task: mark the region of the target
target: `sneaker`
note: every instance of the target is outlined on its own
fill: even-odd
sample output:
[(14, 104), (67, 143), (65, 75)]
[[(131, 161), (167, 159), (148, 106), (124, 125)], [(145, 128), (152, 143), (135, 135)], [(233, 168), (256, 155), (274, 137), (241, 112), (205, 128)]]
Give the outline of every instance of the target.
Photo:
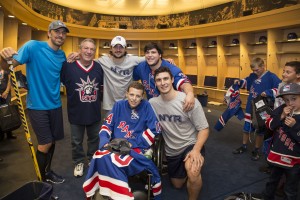
[(63, 177), (58, 175), (52, 171), (48, 171), (50, 172), (46, 172), (45, 176), (45, 180), (48, 182), (50, 182), (56, 184), (60, 184), (64, 182), (65, 180)]
[(259, 160), (260, 157), (259, 152), (260, 151), (254, 150), (252, 152), (251, 160), (255, 161)]
[(247, 151), (247, 148), (246, 148), (242, 146), (238, 148), (231, 153), (236, 154), (241, 154)]
[(76, 165), (74, 169), (74, 175), (75, 177), (79, 177), (83, 176), (84, 167), (84, 163), (80, 163)]

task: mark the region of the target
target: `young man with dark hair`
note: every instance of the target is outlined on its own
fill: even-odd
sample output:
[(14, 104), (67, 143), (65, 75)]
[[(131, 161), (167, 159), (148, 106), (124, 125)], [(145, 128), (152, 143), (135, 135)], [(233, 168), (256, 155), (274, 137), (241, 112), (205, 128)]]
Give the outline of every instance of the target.
[(155, 70), (162, 66), (168, 67), (170, 70), (174, 78), (174, 82), (173, 85), (176, 90), (182, 91), (187, 94), (184, 100), (184, 108), (183, 106), (184, 111), (189, 111), (194, 107), (195, 101), (193, 90), (193, 88), (189, 80), (186, 75), (184, 75), (180, 69), (174, 65), (169, 63), (162, 59), (163, 51), (157, 43), (151, 42), (144, 47), (144, 50), (146, 61), (142, 62), (134, 69), (133, 76), (134, 80), (140, 80), (145, 87), (146, 93), (148, 99), (155, 97), (159, 95), (159, 90), (155, 86), (154, 76), (153, 75)]
[(166, 157), (168, 164), (168, 173), (172, 183), (175, 188), (181, 188), (187, 181), (187, 188), (189, 200), (197, 200), (202, 187), (202, 181), (201, 172), (204, 162), (204, 145), (209, 135), (209, 126), (201, 105), (198, 100), (195, 99), (195, 105), (193, 109), (187, 112), (183, 112), (183, 106), (182, 102), (186, 99), (186, 94), (182, 92), (177, 91), (173, 88), (174, 78), (171, 71), (168, 67), (160, 67), (154, 71), (154, 78), (156, 86), (160, 93), (159, 97), (154, 97), (149, 100), (155, 111), (157, 117), (162, 128), (162, 132), (165, 142)]
[(63, 124), (62, 105), (60, 95), (60, 74), (63, 63), (66, 59), (65, 53), (60, 48), (64, 43), (69, 30), (63, 22), (58, 20), (50, 23), (47, 34), (48, 34), (48, 41), (38, 41), (32, 40), (26, 43), (16, 52), (12, 47), (3, 48), (0, 54), (4, 60), (11, 62), (14, 67), (26, 63), (26, 73), (28, 80), (27, 108), (32, 127), (37, 137), (38, 143), (36, 156), (41, 176), (43, 181), (49, 181), (53, 183), (62, 183), (66, 180), (51, 170), (51, 162), (54, 154), (55, 146), (55, 141), (60, 140), (64, 138)]

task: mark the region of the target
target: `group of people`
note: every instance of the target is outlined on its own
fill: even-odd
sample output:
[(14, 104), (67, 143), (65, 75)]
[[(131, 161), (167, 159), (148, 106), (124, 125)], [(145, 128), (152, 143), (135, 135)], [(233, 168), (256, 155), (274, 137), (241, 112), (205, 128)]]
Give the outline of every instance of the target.
[[(18, 52), (9, 47), (1, 50), (1, 66), (8, 68), (7, 61), (15, 67), (21, 64), (26, 64), (26, 72), (28, 79), (27, 107), (30, 120), (38, 142), (36, 156), (42, 179), (53, 183), (62, 183), (66, 180), (51, 169), (51, 164), (55, 149), (55, 142), (64, 138), (62, 110), (62, 105), (60, 95), (60, 86), (62, 82), (65, 86), (67, 91), (67, 109), (70, 126), (72, 149), (72, 159), (74, 163), (74, 176), (79, 177), (84, 176), (85, 154), (82, 143), (86, 131), (88, 138), (87, 160), (89, 168), (83, 188), (88, 198), (93, 196), (98, 188), (101, 195), (114, 199), (134, 199), (128, 184), (128, 177), (144, 170), (152, 173), (151, 184), (154, 199), (161, 199), (161, 181), (156, 165), (142, 154), (147, 153), (153, 144), (157, 135), (162, 134), (165, 141), (165, 150), (169, 176), (172, 184), (176, 188), (182, 188), (186, 182), (189, 200), (197, 199), (202, 187), (201, 169), (204, 163), (205, 150), (204, 145), (209, 135), (209, 126), (201, 105), (198, 100), (194, 98), (193, 88), (190, 82), (180, 69), (162, 58), (163, 52), (158, 44), (151, 42), (144, 47), (145, 57), (129, 56), (126, 51), (126, 40), (121, 36), (114, 37), (111, 42), (109, 54), (95, 59), (96, 45), (92, 39), (84, 39), (80, 44), (79, 53), (72, 53), (67, 57), (60, 48), (64, 43), (69, 30), (63, 22), (57, 20), (50, 23), (48, 30), (48, 41), (29, 41), (22, 46)], [(299, 142), (299, 125), (298, 120), (300, 111), (299, 62), (295, 61), (286, 64), (283, 75), (284, 86), (279, 87), (279, 96), (283, 98), (284, 104), (277, 108), (267, 122), (274, 133), (271, 149), (268, 160), (274, 167), (271, 176), (266, 188), (265, 199), (273, 199), (275, 193), (274, 188), (283, 173), (286, 174), (286, 195), (290, 200), (294, 198), (300, 173)], [(253, 131), (251, 123), (251, 102), (257, 95), (276, 97), (280, 80), (276, 75), (266, 70), (262, 59), (256, 57), (251, 64), (252, 73), (249, 77), (236, 82), (241, 88), (245, 87), (250, 92), (247, 104), (243, 140), (243, 145), (232, 153), (239, 154), (246, 152), (249, 133)], [(117, 138), (128, 140), (131, 150), (126, 154), (120, 153), (108, 148), (111, 141)], [(257, 132), (255, 148), (251, 155), (253, 160), (259, 160), (259, 149), (262, 145), (264, 132)], [(103, 83), (103, 103), (102, 108), (105, 112), (105, 116), (101, 116), (101, 98), (100, 87)], [(145, 93), (148, 100), (144, 99)]]
[[(163, 138), (166, 134), (170, 138), (166, 140), (167, 156), (169, 172), (173, 185), (178, 188), (183, 186), (186, 180), (190, 199), (196, 199), (202, 186), (201, 169), (204, 162), (204, 144), (208, 136), (208, 124), (200, 104), (194, 97), (193, 89), (188, 79), (179, 68), (162, 59), (163, 51), (156, 43), (150, 43), (145, 46), (145, 57), (137, 57), (126, 54), (126, 40), (120, 36), (116, 36), (111, 42), (110, 54), (94, 60), (96, 46), (92, 39), (85, 39), (80, 43), (79, 59), (75, 60), (76, 54), (67, 57), (74, 62), (68, 62), (64, 52), (60, 48), (64, 43), (69, 30), (63, 22), (57, 20), (50, 23), (47, 34), (48, 41), (36, 41), (32, 40), (26, 43), (17, 51), (9, 47), (2, 49), (0, 53), (2, 58), (1, 63), (7, 70), (9, 63), (15, 67), (21, 64), (26, 64), (26, 72), (28, 80), (27, 108), (29, 117), (38, 142), (36, 156), (42, 180), (58, 184), (66, 181), (63, 177), (55, 173), (50, 167), (55, 150), (55, 142), (64, 138), (62, 111), (62, 105), (60, 95), (60, 88), (61, 82), (66, 86), (67, 94), (67, 109), (71, 129), (72, 151), (72, 158), (75, 165), (74, 176), (83, 176), (85, 154), (82, 145), (85, 129), (88, 136), (88, 145), (87, 156), (90, 167), (85, 184), (89, 181), (90, 176), (98, 167), (116, 165), (121, 172), (125, 172), (126, 176), (137, 173), (136, 163), (142, 164), (143, 168), (150, 170), (156, 178), (152, 180), (153, 195), (160, 199), (160, 178), (156, 166), (147, 167), (148, 160), (141, 156), (154, 142), (155, 135), (160, 134), (160, 130), (164, 129)], [(103, 160), (111, 160), (98, 165), (97, 152), (102, 150), (114, 138), (127, 138), (132, 148), (131, 154), (124, 157), (137, 160), (129, 163), (130, 168), (122, 168), (109, 156)], [(103, 82), (103, 109), (108, 111), (105, 121), (101, 128), (100, 87)], [(121, 191), (113, 191), (111, 187), (107, 189), (100, 187), (100, 195), (109, 196), (114, 194), (123, 195)], [(151, 104), (142, 98), (145, 91), (148, 98), (158, 99)], [(190, 127), (183, 140), (178, 136), (179, 130), (185, 131)], [(104, 169), (105, 178), (113, 177), (112, 171), (108, 170), (106, 175)], [(165, 110), (158, 107), (167, 103), (171, 106)], [(103, 185), (102, 178), (99, 173), (97, 185)], [(122, 161), (124, 155), (115, 155), (115, 159)], [(163, 123), (159, 124), (157, 119), (161, 119)], [(172, 134), (177, 137), (177, 142), (173, 138)], [(151, 115), (144, 115), (147, 110)], [(135, 79), (142, 82), (131, 82)], [(176, 93), (174, 88), (181, 91)], [(165, 94), (159, 97), (160, 92)], [(194, 117), (199, 115), (201, 111), (201, 117)], [(161, 68), (162, 72), (156, 72)]]
[[(232, 154), (241, 154), (247, 151), (247, 145), (250, 133), (255, 131), (255, 148), (252, 152), (252, 160), (257, 161), (260, 157), (260, 149), (264, 140), (264, 136), (268, 135), (267, 131), (271, 132), (271, 139), (264, 143), (264, 147), (267, 161), (270, 172), (270, 177), (263, 192), (258, 194), (252, 194), (252, 198), (257, 200), (261, 199), (268, 200), (274, 200), (276, 192), (282, 183), (284, 183), (283, 190), (284, 199), (296, 200), (299, 186), (300, 168), (300, 122), (300, 61), (295, 61), (287, 62), (283, 68), (282, 81), (273, 73), (265, 69), (264, 61), (260, 58), (255, 58), (251, 64), (252, 73), (244, 79), (235, 81), (239, 88), (246, 88), (249, 92), (246, 108), (245, 121), (243, 132), (242, 146), (234, 150)], [(273, 100), (272, 111), (269, 116), (265, 116), (265, 128), (255, 130), (252, 124), (251, 115), (255, 115), (253, 107), (253, 100), (259, 96), (267, 97)]]

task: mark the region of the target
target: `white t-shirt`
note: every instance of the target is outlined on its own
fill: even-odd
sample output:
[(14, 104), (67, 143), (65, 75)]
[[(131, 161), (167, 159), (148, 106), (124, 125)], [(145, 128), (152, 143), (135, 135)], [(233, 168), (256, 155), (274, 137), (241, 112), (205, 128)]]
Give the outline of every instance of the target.
[(128, 87), (132, 80), (133, 71), (134, 67), (138, 65), (141, 62), (145, 60), (145, 58), (136, 56), (126, 55), (124, 61), (120, 64), (115, 64), (111, 58), (107, 54), (95, 60), (100, 63), (103, 69), (104, 73), (103, 88), (104, 88), (103, 95), (103, 110), (111, 110), (115, 102), (121, 100), (125, 99), (125, 95)]

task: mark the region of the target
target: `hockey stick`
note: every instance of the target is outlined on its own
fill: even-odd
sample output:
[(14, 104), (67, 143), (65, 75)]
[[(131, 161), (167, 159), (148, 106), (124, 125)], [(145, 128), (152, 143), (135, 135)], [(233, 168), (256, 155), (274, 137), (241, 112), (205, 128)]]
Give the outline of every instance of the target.
[(34, 147), (32, 142), (30, 133), (27, 121), (25, 114), (24, 107), (22, 101), (21, 96), (17, 82), (13, 64), (12, 65), (12, 61), (8, 61), (11, 78), (12, 83), (15, 93), (17, 100), (19, 111), (22, 121), (23, 126), (25, 133), (26, 139), (28, 143), (31, 153), (33, 161), (36, 174), (39, 181), (43, 181), (42, 180), (39, 168), (37, 161), (35, 152)]

